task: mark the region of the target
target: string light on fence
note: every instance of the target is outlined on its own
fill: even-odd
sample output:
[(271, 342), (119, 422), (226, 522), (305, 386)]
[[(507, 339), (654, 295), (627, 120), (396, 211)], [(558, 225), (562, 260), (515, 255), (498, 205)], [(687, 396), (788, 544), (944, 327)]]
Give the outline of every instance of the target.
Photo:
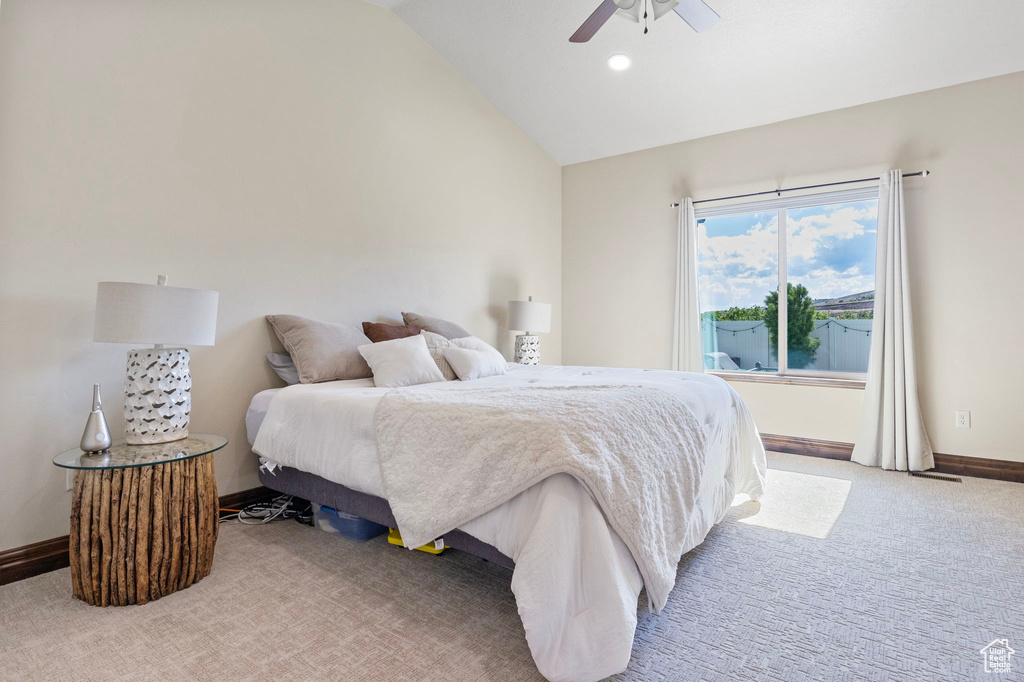
[(716, 332), (721, 331), (727, 331), (731, 332), (734, 336), (738, 333), (749, 331), (756, 334), (756, 329), (762, 326), (766, 326), (764, 322), (760, 322), (751, 327), (743, 329), (734, 330), (730, 329), (725, 329), (717, 323), (713, 322)]
[[(737, 334), (749, 331), (754, 334), (759, 327), (766, 326), (765, 322), (760, 322), (751, 327), (743, 329), (728, 329), (724, 328), (718, 323), (712, 321), (716, 332), (724, 331), (728, 331), (735, 337)], [(829, 325), (834, 324), (842, 328), (845, 333), (849, 331), (864, 333), (870, 337), (871, 330), (858, 329), (844, 325), (835, 319), (830, 319), (824, 324)]]
[(869, 336), (870, 334), (870, 330), (858, 329), (844, 325), (837, 320), (829, 319), (828, 324), (834, 323), (844, 329), (844, 333), (851, 331), (859, 332), (864, 333)]

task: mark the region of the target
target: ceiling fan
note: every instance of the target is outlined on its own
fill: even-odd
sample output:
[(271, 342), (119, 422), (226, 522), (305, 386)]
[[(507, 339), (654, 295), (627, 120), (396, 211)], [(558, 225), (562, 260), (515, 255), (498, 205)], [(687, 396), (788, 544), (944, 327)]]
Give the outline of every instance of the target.
[(570, 38), (570, 42), (580, 43), (589, 41), (614, 13), (638, 23), (642, 16), (646, 23), (647, 17), (646, 4), (650, 1), (655, 21), (673, 9), (696, 32), (705, 31), (718, 23), (721, 17), (702, 0), (604, 0), (599, 6)]

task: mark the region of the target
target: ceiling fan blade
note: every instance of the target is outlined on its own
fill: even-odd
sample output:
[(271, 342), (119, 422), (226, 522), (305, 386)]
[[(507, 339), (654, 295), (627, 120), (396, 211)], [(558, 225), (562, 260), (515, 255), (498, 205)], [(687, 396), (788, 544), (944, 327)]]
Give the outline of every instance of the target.
[(589, 41), (596, 33), (619, 8), (613, 0), (604, 0), (601, 4), (569, 39), (572, 43), (580, 43)]
[(719, 22), (720, 17), (714, 10), (701, 0), (679, 0), (679, 4), (674, 7), (674, 11), (681, 16), (692, 29), (699, 33), (711, 28)]

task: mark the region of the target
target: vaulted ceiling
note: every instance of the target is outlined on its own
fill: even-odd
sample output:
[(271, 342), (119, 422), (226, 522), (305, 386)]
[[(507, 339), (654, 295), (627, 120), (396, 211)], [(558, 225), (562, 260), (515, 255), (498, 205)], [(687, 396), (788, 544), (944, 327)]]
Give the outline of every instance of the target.
[[(723, 18), (716, 27), (697, 35), (673, 12), (652, 24), (646, 36), (641, 26), (614, 16), (589, 43), (571, 44), (567, 39), (601, 2), (594, 0), (374, 0), (392, 10), (472, 82), (560, 164), (569, 164), (1024, 70), (1024, 3), (1019, 0), (706, 0)], [(606, 59), (617, 52), (631, 56), (634, 65), (623, 73), (610, 70)]]

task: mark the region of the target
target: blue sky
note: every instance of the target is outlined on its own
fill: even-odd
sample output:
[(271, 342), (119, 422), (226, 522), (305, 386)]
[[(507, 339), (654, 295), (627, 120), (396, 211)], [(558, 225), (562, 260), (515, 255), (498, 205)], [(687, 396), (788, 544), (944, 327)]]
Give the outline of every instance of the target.
[[(806, 285), (813, 298), (830, 298), (874, 289), (875, 230), (878, 202), (871, 200), (788, 210), (787, 263), (789, 282)], [(776, 211), (710, 218), (698, 226), (698, 263), (701, 311), (762, 305), (767, 292), (777, 289), (778, 263), (778, 215)]]

